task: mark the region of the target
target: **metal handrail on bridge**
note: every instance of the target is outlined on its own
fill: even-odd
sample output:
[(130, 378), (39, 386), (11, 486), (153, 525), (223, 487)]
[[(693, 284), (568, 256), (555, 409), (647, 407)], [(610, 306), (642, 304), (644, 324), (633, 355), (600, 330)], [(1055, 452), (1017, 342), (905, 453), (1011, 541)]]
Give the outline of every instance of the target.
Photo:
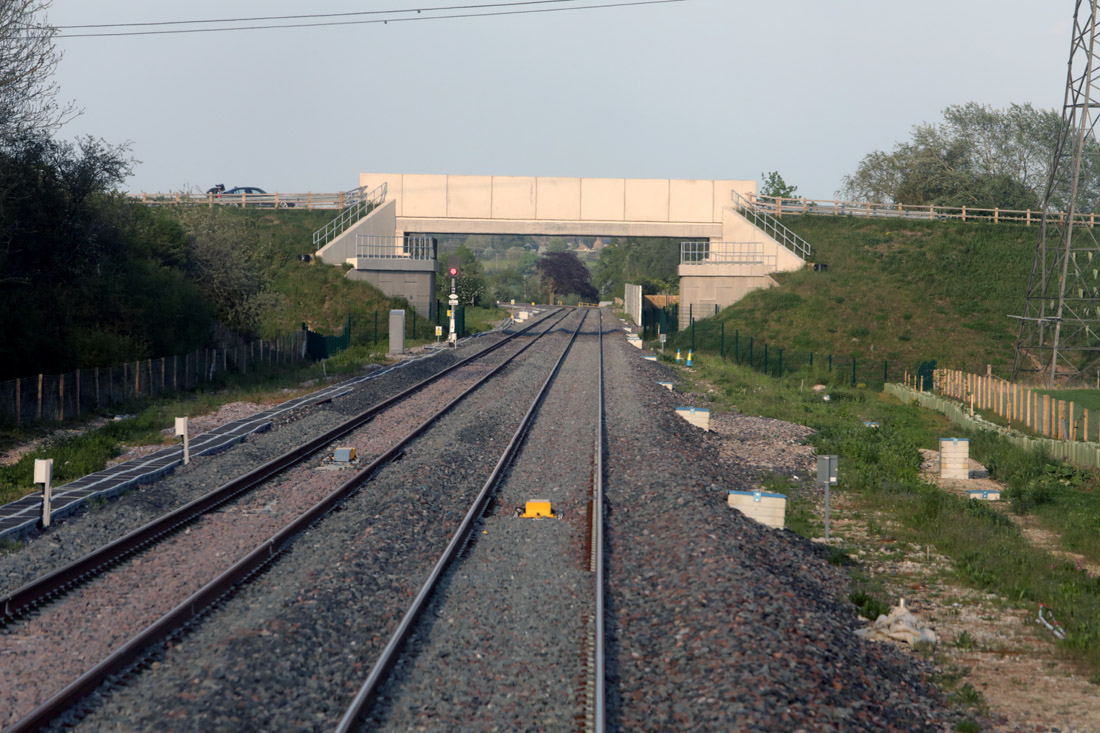
[(387, 190), (387, 181), (367, 193), (365, 187), (360, 187), (347, 192), (349, 202), (338, 216), (313, 234), (314, 251), (318, 250), (333, 240), (348, 228), (378, 206), (384, 203)]
[(756, 206), (756, 202), (742, 196), (736, 191), (731, 191), (732, 197), (736, 210), (748, 219), (758, 228), (762, 230), (775, 240), (804, 260), (809, 261), (812, 256), (812, 247), (807, 241), (784, 226), (775, 217)]
[(410, 235), (398, 236), (357, 234), (355, 238), (356, 242), (355, 253), (356, 258), (388, 259), (437, 260), (437, 242), (435, 238), (424, 235)]
[(765, 254), (763, 242), (723, 242), (701, 241), (681, 241), (681, 250), (680, 265), (708, 265), (721, 264), (744, 265), (775, 265), (777, 258), (775, 254)]

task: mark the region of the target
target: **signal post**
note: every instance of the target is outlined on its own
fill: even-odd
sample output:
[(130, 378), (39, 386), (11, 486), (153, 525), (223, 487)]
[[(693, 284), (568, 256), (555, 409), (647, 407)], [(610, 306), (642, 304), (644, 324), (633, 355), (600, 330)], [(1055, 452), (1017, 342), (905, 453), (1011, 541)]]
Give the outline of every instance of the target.
[(457, 338), (455, 317), (458, 301), (456, 290), (456, 280), (459, 273), (459, 259), (457, 255), (451, 255), (448, 261), (448, 273), (451, 278), (451, 292), (448, 300), (449, 330), (447, 341), (453, 348), (457, 348)]

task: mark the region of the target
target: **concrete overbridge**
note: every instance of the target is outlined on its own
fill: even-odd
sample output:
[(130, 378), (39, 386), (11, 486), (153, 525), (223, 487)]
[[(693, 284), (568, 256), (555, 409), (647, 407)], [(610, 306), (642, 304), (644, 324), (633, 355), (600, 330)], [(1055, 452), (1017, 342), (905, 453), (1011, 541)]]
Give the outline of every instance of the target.
[(774, 286), (773, 273), (801, 269), (810, 255), (809, 246), (777, 221), (751, 205), (756, 193), (756, 181), (437, 175), (361, 173), (359, 191), (373, 193), (359, 216), (342, 215), (343, 223), (326, 228), (324, 236), (315, 237), (318, 258), (329, 264), (352, 264), (348, 277), (372, 282), (389, 295), (407, 297), (417, 308), (428, 312), (435, 293), (435, 245), (430, 233), (467, 234), (670, 238), (681, 242), (680, 287), (680, 325), (686, 325), (688, 314), (710, 315), (756, 289)]

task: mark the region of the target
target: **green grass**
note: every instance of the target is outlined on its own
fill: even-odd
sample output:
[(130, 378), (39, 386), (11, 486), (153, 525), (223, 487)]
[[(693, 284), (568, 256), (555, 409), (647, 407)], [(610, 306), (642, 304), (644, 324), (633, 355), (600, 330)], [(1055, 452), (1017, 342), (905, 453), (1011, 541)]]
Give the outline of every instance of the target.
[[(835, 378), (851, 381), (851, 358), (857, 361), (857, 383), (881, 384), (884, 366), (890, 366), (890, 380), (899, 381), (907, 369), (911, 374), (922, 361), (937, 360), (939, 366), (985, 372), (986, 363), (1004, 377), (1011, 366), (1018, 323), (1005, 316), (1022, 312), (1025, 288), (1033, 257), (1038, 229), (1012, 225), (855, 219), (843, 217), (783, 217), (784, 224), (813, 244), (815, 261), (829, 264), (826, 271), (803, 270), (773, 275), (780, 287), (754, 292), (716, 316), (696, 321), (696, 351), (715, 353), (721, 348), (721, 324), (725, 323), (725, 349), (732, 351), (736, 333), (743, 361), (750, 335), (754, 340), (754, 362), (762, 369), (763, 345), (769, 344), (769, 369), (774, 371), (782, 348), (785, 368), (801, 367), (813, 352), (815, 366), (826, 364), (831, 353)], [(669, 346), (687, 349), (691, 339), (690, 328), (675, 335)]]
[[(1100, 390), (1088, 389), (1048, 390), (1036, 389), (1034, 391), (1040, 394), (1048, 394), (1054, 399), (1071, 401), (1086, 409), (1093, 410), (1100, 409)], [(1093, 432), (1090, 425), (1090, 433)]]
[[(918, 547), (931, 546), (952, 560), (956, 578), (971, 585), (1000, 595), (1012, 603), (1035, 607), (1041, 602), (1049, 605), (1069, 636), (1062, 645), (1095, 671), (1100, 669), (1100, 578), (1092, 578), (1072, 564), (1030, 544), (1006, 514), (983, 502), (975, 502), (944, 491), (921, 480), (919, 447), (933, 448), (941, 435), (971, 437), (971, 455), (989, 466), (994, 476), (1023, 489), (1045, 480), (1049, 485), (1039, 516), (1053, 520), (1088, 558), (1100, 562), (1100, 549), (1087, 538), (1098, 531), (1099, 503), (1095, 474), (1067, 467), (1041, 455), (1025, 453), (990, 433), (966, 435), (950, 424), (942, 416), (867, 390), (833, 387), (828, 404), (805, 388), (807, 374), (792, 374), (778, 380), (716, 359), (705, 359), (696, 367), (702, 378), (719, 389), (719, 399), (743, 412), (786, 419), (813, 427), (817, 432), (811, 439), (818, 452), (839, 455), (839, 491), (851, 492), (865, 511), (889, 518), (896, 540)], [(873, 430), (862, 425), (865, 420), (877, 420), (881, 426)]]
[[(0, 466), (0, 503), (11, 502), (38, 489), (32, 484), (34, 459), (54, 458), (54, 484), (59, 485), (102, 469), (127, 446), (171, 443), (161, 431), (171, 426), (176, 416), (192, 416), (209, 413), (230, 402), (245, 401), (272, 403), (285, 401), (304, 390), (301, 383), (344, 378), (361, 373), (366, 365), (381, 362), (387, 346), (385, 342), (355, 344), (323, 362), (286, 365), (263, 364), (244, 374), (228, 373), (219, 388), (150, 401), (146, 400), (112, 406), (117, 414), (133, 414), (129, 418), (112, 422), (80, 435), (50, 440), (12, 465)], [(20, 427), (6, 426), (0, 432), (0, 448), (7, 449), (18, 443), (48, 435), (53, 424)], [(490, 329), (508, 314), (495, 308), (467, 308), (467, 329), (474, 332)], [(408, 344), (435, 342), (433, 335)]]

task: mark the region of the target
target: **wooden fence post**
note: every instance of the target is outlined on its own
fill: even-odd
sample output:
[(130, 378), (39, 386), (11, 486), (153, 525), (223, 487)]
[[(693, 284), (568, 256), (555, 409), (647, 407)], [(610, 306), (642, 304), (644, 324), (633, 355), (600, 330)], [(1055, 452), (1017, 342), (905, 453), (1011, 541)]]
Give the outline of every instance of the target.
[(63, 423), (64, 417), (64, 374), (59, 374), (58, 394), (59, 398), (58, 413), (58, 421)]
[(42, 410), (43, 382), (43, 376), (41, 373), (38, 377), (37, 403), (36, 412), (36, 420), (41, 420)]

